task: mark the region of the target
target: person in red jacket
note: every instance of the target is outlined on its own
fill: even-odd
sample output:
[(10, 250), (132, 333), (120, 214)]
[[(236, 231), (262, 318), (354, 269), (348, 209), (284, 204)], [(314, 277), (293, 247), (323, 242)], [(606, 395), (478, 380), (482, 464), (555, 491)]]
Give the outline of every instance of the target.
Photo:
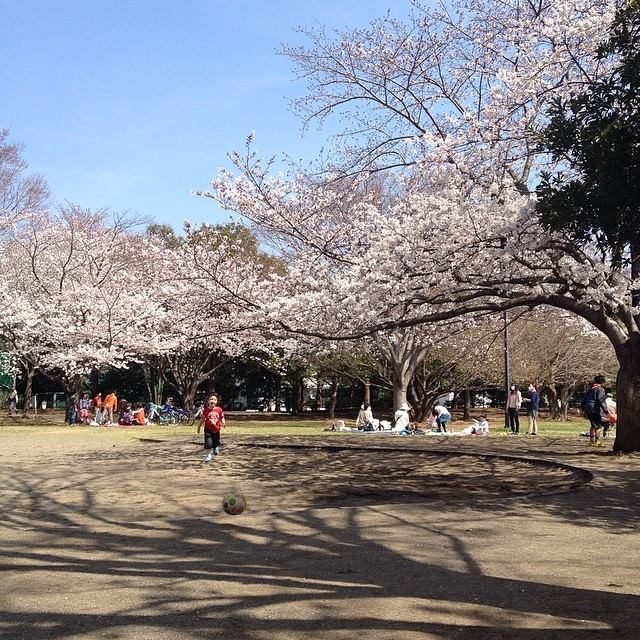
[(204, 447), (208, 452), (204, 462), (210, 462), (213, 455), (218, 455), (220, 446), (220, 433), (222, 428), (225, 427), (225, 420), (223, 411), (219, 403), (219, 397), (215, 394), (210, 394), (205, 407), (203, 411), (202, 416), (197, 428), (197, 433), (199, 434), (203, 423), (205, 428), (204, 433)]

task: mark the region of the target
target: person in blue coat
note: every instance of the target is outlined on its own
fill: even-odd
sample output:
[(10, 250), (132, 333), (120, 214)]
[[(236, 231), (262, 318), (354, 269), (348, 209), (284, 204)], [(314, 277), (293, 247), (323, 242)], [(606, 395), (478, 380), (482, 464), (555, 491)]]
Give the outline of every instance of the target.
[(529, 397), (524, 400), (527, 404), (528, 430), (526, 435), (538, 435), (538, 426), (537, 422), (540, 400), (540, 396), (535, 385), (531, 383), (528, 388), (529, 393)]

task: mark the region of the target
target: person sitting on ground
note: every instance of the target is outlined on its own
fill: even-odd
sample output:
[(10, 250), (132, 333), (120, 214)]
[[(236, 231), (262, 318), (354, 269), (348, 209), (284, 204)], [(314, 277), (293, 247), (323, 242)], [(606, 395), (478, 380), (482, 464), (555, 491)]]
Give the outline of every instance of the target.
[(123, 411), (117, 423), (121, 425), (129, 426), (133, 424), (133, 411), (128, 407), (125, 411)]
[(360, 430), (364, 430), (369, 431), (373, 430), (374, 426), (374, 422), (371, 408), (368, 403), (364, 403), (361, 407), (356, 420), (356, 427)]
[(393, 431), (398, 432), (407, 431), (410, 423), (409, 409), (411, 409), (407, 403), (402, 403), (396, 411), (394, 415)]
[(473, 435), (488, 435), (489, 431), (489, 424), (486, 416), (479, 416), (479, 420), (473, 420), (474, 424), (472, 425), (474, 430), (473, 431)]
[(460, 431), (460, 435), (489, 435), (489, 425), (486, 416), (479, 416), (479, 419), (473, 419), (473, 424)]
[(138, 403), (133, 406), (132, 417), (132, 424), (142, 426), (143, 426), (149, 423), (145, 415), (144, 409), (141, 404)]
[(607, 407), (608, 413), (607, 417), (603, 423), (603, 438), (608, 438), (611, 426), (615, 426), (617, 422), (617, 404), (613, 397), (613, 393), (606, 393), (605, 398), (605, 403)]
[(447, 425), (451, 419), (451, 414), (445, 406), (438, 404), (436, 404), (432, 410), (433, 422), (434, 426), (438, 432), (447, 432)]

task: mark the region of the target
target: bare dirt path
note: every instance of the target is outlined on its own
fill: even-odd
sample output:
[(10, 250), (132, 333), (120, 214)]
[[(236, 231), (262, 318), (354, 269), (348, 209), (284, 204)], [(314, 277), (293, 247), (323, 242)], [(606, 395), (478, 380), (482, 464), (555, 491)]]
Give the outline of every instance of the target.
[[(221, 456), (204, 466), (201, 449), (189, 439), (144, 442), (127, 430), (60, 429), (13, 429), (0, 432), (0, 544), (2, 579), (0, 590), (0, 637), (4, 639), (106, 638), (139, 639), (221, 638), (255, 640), (370, 638), (374, 639), (501, 638), (519, 640), (638, 638), (640, 605), (640, 508), (640, 457), (617, 458), (568, 439), (347, 436), (316, 439), (228, 437)], [(243, 516), (230, 517), (220, 510), (222, 494), (233, 487), (243, 490), (250, 506)]]

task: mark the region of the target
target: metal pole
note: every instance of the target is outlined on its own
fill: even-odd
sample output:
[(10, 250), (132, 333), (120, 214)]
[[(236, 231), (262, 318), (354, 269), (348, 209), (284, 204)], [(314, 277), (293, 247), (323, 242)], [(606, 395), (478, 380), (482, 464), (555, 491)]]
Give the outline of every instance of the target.
[(509, 423), (507, 407), (511, 375), (510, 372), (509, 336), (508, 319), (508, 313), (506, 309), (503, 313), (503, 324), (504, 346), (504, 372), (505, 394), (505, 429), (509, 429)]

